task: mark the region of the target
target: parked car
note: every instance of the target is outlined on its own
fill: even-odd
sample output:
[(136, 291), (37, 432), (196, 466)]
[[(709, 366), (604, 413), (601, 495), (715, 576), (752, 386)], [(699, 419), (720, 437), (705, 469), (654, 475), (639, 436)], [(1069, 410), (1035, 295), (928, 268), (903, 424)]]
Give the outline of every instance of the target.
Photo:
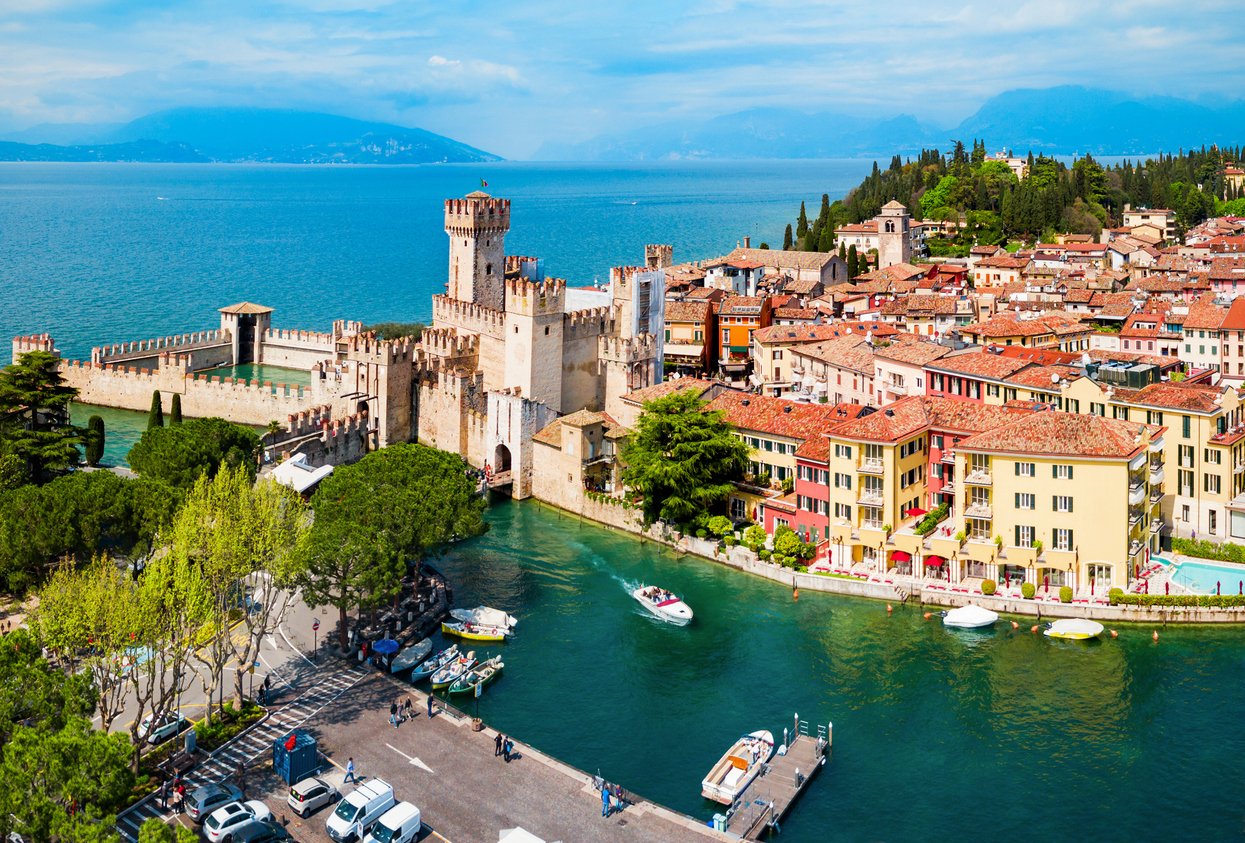
[(305, 818), (324, 806), (332, 803), (341, 797), (336, 787), (321, 778), (315, 777), (310, 777), (295, 783), (290, 789), (286, 802), (296, 815)]
[(159, 714), (150, 714), (145, 717), (140, 724), (137, 733), (140, 740), (145, 739), (150, 745), (156, 745), (193, 727), (193, 721), (179, 713), (166, 712)]
[(241, 801), (243, 797), (242, 791), (236, 786), (225, 782), (204, 785), (199, 787), (187, 794), (185, 802), (185, 810), (189, 817), (196, 823), (202, 822), (211, 812), (224, 805), (231, 802)]
[(421, 810), (412, 803), (403, 801), (388, 810), (375, 824), (365, 838), (364, 843), (414, 843), (422, 828)]
[(238, 828), (255, 820), (271, 819), (271, 812), (263, 802), (252, 800), (244, 802), (231, 802), (213, 811), (203, 823), (203, 832), (209, 843), (231, 843), (234, 833)]
[(373, 779), (360, 785), (340, 800), (335, 810), (326, 823), (326, 830), (335, 843), (352, 843), (362, 838), (379, 818), (395, 804), (392, 786), (380, 779)]
[(247, 823), (233, 833), (233, 843), (279, 843), (279, 841), (289, 841), (293, 839), (286, 829), (274, 820), (254, 820)]

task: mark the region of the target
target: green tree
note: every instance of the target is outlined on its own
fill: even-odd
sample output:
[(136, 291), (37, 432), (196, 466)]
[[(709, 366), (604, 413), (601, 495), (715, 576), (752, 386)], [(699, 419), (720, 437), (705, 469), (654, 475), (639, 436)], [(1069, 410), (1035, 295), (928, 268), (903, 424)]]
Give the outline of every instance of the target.
[(792, 249), (794, 243), (793, 236), (792, 227), (790, 223), (788, 223), (785, 229), (783, 243), (783, 250), (788, 251)]
[(153, 391), (147, 426), (148, 429), (163, 427), (164, 423), (162, 403), (162, 393), (158, 390)]
[(183, 420), (182, 413), (180, 393), (174, 392), (171, 401), (170, 420), (170, 424), (175, 425), (181, 424)]
[(87, 432), (85, 439), (85, 456), (89, 466), (98, 466), (103, 457), (105, 446), (105, 427), (104, 420), (98, 415), (93, 415), (88, 418)]
[(799, 214), (797, 219), (796, 236), (802, 239), (808, 234), (809, 228), (807, 215), (804, 202), (801, 202)]
[(15, 363), (0, 369), (0, 452), (14, 456), (25, 464), (27, 478), (39, 481), (49, 474), (61, 472), (79, 463), (80, 432), (69, 423), (69, 404), (77, 393), (76, 389), (66, 386), (59, 372), (59, 358), (54, 354), (44, 351), (32, 351), (20, 355)]
[(404, 323), (400, 322), (384, 322), (366, 326), (363, 331), (374, 333), (378, 339), (386, 340), (399, 339), (409, 337), (418, 341), (427, 326), (419, 322)]
[(748, 447), (736, 437), (720, 411), (704, 411), (703, 402), (687, 391), (673, 393), (645, 404), (634, 432), (628, 437), (622, 452), (624, 483), (643, 495), (645, 521), (663, 520), (668, 523), (683, 523), (702, 513), (707, 513), (724, 501), (732, 488), (732, 482), (742, 478), (748, 463)]
[(131, 449), (128, 458), (130, 466), (141, 475), (158, 480), (178, 489), (190, 489), (201, 476), (213, 477), (222, 464), (232, 467), (243, 467), (252, 478), (256, 472), (255, 455), (259, 446), (258, 436), (251, 430), (218, 418), (189, 419), (177, 426), (149, 428)]
[(488, 528), (483, 519), (484, 503), (459, 456), (416, 444), (397, 444), (369, 454), (357, 463), (340, 467), (320, 483), (311, 501), (315, 517), (305, 548), (303, 596), (309, 606), (332, 606), (339, 610), (339, 639), (344, 650), (347, 613), (354, 608), (374, 608), (395, 597), (409, 564), (417, 565), (426, 555), (450, 543), (479, 535)]
[(847, 257), (847, 274), (849, 279), (854, 279), (857, 275), (861, 274), (861, 269), (858, 252), (855, 243), (848, 248)]

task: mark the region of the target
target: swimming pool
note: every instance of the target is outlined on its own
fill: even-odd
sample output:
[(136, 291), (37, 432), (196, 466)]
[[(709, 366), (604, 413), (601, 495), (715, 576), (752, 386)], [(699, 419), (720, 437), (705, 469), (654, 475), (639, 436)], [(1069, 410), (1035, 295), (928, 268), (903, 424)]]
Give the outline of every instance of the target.
[(1245, 566), (1225, 563), (1183, 561), (1177, 565), (1171, 576), (1171, 581), (1188, 588), (1197, 593), (1206, 594), (1215, 594), (1217, 585), (1221, 588), (1221, 593), (1239, 593), (1245, 583)]

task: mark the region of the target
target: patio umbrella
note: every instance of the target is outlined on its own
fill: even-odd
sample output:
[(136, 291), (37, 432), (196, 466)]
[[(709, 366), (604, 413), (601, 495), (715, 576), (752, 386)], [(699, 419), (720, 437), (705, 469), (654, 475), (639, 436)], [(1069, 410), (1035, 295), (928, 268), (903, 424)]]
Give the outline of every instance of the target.
[(397, 652), (399, 648), (398, 641), (387, 638), (376, 641), (372, 646), (373, 652), (384, 655), (391, 655)]

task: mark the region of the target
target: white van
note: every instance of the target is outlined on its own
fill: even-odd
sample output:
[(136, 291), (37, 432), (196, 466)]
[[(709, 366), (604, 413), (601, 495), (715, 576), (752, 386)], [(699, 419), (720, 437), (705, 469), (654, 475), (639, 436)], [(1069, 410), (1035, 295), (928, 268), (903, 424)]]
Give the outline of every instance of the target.
[(340, 800), (336, 809), (326, 822), (326, 829), (331, 839), (339, 843), (349, 843), (360, 840), (382, 815), (394, 806), (395, 801), (391, 785), (380, 779), (373, 779), (359, 786), (353, 791)]
[(418, 837), (422, 826), (420, 809), (412, 803), (404, 801), (389, 809), (373, 826), (364, 843), (410, 843)]

